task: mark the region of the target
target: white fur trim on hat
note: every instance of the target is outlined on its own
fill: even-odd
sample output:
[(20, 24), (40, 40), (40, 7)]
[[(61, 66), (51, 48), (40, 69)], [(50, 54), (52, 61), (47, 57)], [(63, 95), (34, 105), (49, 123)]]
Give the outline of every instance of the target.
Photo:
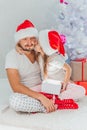
[(48, 33), (50, 30), (43, 30), (39, 32), (39, 41), (42, 48), (45, 53), (49, 56), (58, 51), (53, 49), (52, 49), (49, 42)]
[(16, 43), (20, 40), (26, 37), (36, 37), (37, 39), (38, 35), (38, 32), (36, 28), (31, 27), (29, 28), (23, 29), (15, 33), (15, 41)]

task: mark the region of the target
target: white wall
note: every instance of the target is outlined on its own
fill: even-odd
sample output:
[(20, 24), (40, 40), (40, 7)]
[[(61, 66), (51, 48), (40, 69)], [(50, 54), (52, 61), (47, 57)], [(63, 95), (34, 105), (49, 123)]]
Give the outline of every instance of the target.
[(1, 110), (1, 106), (5, 104), (8, 104), (9, 100), (9, 96), (11, 95), (12, 91), (12, 90), (9, 83), (7, 79), (0, 79), (0, 108)]
[[(38, 30), (45, 28), (47, 28), (51, 26), (50, 24), (50, 20), (49, 22), (45, 22), (47, 21), (47, 13), (50, 11), (48, 11), (53, 4), (56, 0), (0, 0), (0, 78), (6, 77), (6, 74), (4, 69), (5, 57), (7, 53), (10, 49), (14, 47), (14, 36), (15, 30), (18, 24), (20, 24), (23, 20), (28, 19), (30, 19), (36, 26)], [(49, 25), (46, 24), (49, 23)]]

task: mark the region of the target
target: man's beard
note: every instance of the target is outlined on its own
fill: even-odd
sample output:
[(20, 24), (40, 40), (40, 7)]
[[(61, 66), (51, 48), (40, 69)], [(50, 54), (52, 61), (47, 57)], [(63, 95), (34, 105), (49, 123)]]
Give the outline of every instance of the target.
[(33, 48), (31, 48), (27, 49), (23, 48), (19, 43), (18, 46), (24, 51), (31, 52), (31, 51), (35, 49)]

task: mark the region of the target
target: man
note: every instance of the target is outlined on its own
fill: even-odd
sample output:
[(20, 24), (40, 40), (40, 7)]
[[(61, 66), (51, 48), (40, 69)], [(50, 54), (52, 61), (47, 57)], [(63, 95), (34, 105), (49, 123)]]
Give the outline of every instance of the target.
[(18, 26), (15, 35), (15, 43), (19, 45), (22, 49), (23, 50), (23, 54), (21, 55), (14, 49), (7, 54), (6, 58), (6, 62), (5, 66), (7, 73), (8, 79), (12, 88), (14, 92), (10, 98), (10, 107), (17, 111), (28, 112), (51, 112), (56, 110), (56, 108), (52, 100), (50, 100), (40, 93), (40, 83), (41, 85), (40, 69), (38, 63), (37, 64), (34, 48), (36, 44), (37, 46), (38, 40), (38, 32), (36, 28), (34, 26), (29, 20), (25, 20), (23, 23)]

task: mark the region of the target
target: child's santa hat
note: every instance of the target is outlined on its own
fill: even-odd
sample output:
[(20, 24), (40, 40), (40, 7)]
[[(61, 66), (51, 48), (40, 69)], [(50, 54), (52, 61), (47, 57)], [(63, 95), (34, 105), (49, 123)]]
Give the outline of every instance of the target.
[(34, 37), (32, 36), (37, 37), (38, 37), (38, 32), (36, 28), (34, 26), (31, 21), (27, 20), (26, 20), (18, 26), (16, 30), (15, 37), (15, 41), (16, 43), (20, 40), (26, 37)]
[(65, 55), (65, 51), (64, 46), (62, 42), (62, 40), (60, 36), (57, 31), (53, 30), (43, 30), (39, 32), (39, 41), (41, 46), (43, 50), (48, 56), (54, 54), (52, 53), (58, 52), (63, 55)]

